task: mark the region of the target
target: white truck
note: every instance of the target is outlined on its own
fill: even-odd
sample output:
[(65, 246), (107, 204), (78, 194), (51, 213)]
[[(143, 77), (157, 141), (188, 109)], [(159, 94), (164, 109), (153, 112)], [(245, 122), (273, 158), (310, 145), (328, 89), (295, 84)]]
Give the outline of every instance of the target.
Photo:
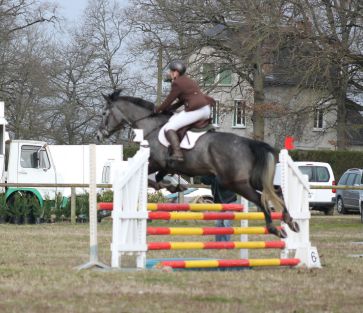
[[(89, 145), (49, 145), (45, 142), (41, 141), (25, 140), (10, 140), (5, 128), (7, 123), (4, 116), (4, 103), (0, 101), (0, 183), (19, 184), (19, 186), (13, 186), (1, 189), (5, 193), (6, 201), (9, 202), (16, 194), (25, 195), (36, 198), (42, 206), (45, 199), (54, 200), (58, 194), (67, 199), (71, 194), (70, 188), (49, 187), (36, 187), (37, 184), (89, 184)], [(122, 145), (98, 145), (96, 148), (96, 177), (97, 183), (101, 183), (102, 173), (104, 163), (109, 160), (122, 161)], [(22, 187), (21, 184), (34, 184), (34, 186)], [(86, 190), (78, 189), (77, 192), (83, 192)]]

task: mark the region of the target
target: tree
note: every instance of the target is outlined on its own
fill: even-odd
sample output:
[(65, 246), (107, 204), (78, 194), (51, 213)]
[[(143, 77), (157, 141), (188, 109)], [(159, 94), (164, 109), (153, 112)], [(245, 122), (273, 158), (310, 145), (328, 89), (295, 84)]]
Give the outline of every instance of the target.
[(49, 95), (49, 80), (50, 68), (52, 61), (49, 57), (49, 51), (53, 48), (48, 44), (49, 40), (35, 25), (30, 29), (22, 30), (22, 36), (11, 41), (7, 46), (6, 52), (3, 55), (6, 62), (1, 81), (1, 99), (5, 100), (7, 120), (9, 121), (8, 129), (15, 138), (32, 139), (40, 139), (45, 137), (47, 133), (46, 123), (44, 117), (48, 109), (47, 102)]
[(29, 0), (2, 0), (0, 3), (0, 34), (1, 42), (8, 41), (17, 36), (17, 33), (34, 25), (46, 22), (54, 22), (56, 19), (56, 6), (47, 1), (40, 5), (37, 1)]
[(47, 53), (49, 46), (48, 42), (49, 38), (42, 32), (41, 27), (46, 22), (52, 22), (56, 21), (55, 10), (55, 6), (45, 3), (41, 5), (34, 1), (26, 0), (2, 0), (0, 6), (0, 99), (6, 102), (6, 113), (9, 124), (8, 129), (16, 138), (20, 137), (25, 138), (40, 139), (45, 135), (44, 120), (42, 116), (46, 106), (43, 100), (48, 91), (48, 71), (50, 62)]
[[(348, 136), (352, 134), (352, 129), (349, 124), (348, 117), (349, 111), (353, 111), (362, 110), (360, 106), (356, 104), (352, 96), (354, 92), (362, 94), (363, 90), (362, 76), (363, 58), (363, 48), (362, 44), (363, 40), (363, 27), (362, 2), (358, 0), (342, 1), (321, 0), (317, 1), (299, 0), (301, 1), (290, 1), (291, 17), (296, 20), (300, 20), (302, 27), (298, 30), (300, 34), (299, 38), (302, 44), (307, 45), (313, 49), (315, 53), (305, 54), (305, 58), (310, 57), (309, 62), (305, 62), (304, 73), (312, 73), (316, 76), (323, 72), (325, 81), (323, 82), (324, 88), (328, 89), (328, 97), (332, 96), (335, 102), (337, 114), (337, 120), (335, 125), (337, 132), (337, 145), (338, 149), (345, 149), (349, 145)], [(296, 57), (303, 58), (301, 53)], [(329, 100), (327, 98), (320, 101)]]
[[(129, 76), (128, 67), (135, 61), (125, 53), (126, 45), (126, 40), (129, 34), (129, 27), (122, 22), (124, 18), (123, 13), (116, 1), (108, 0), (90, 0), (80, 24), (70, 31), (71, 33), (69, 41), (64, 45), (64, 49), (56, 54), (56, 64), (53, 81), (55, 98), (52, 107), (53, 114), (50, 119), (53, 139), (59, 143), (76, 144), (94, 142), (103, 101), (102, 93), (106, 94), (121, 88), (126, 89), (132, 94), (136, 88), (136, 80)], [(118, 132), (116, 140), (123, 138)]]
[[(150, 1), (134, 0), (132, 5), (139, 14), (134, 20), (143, 21), (139, 27), (145, 34), (145, 42), (150, 42), (160, 46), (172, 56), (179, 56), (187, 60), (192, 54), (199, 56), (193, 60), (199, 65), (209, 58), (216, 58), (229, 62), (230, 68), (245, 80), (249, 81), (254, 90), (254, 105), (253, 109), (254, 135), (256, 139), (264, 139), (264, 117), (262, 108), (264, 101), (264, 90), (263, 86), (264, 78), (263, 68), (265, 63), (270, 61), (268, 56), (274, 48), (272, 37), (276, 30), (282, 14), (280, 9), (282, 1), (255, 1), (205, 1), (196, 3), (188, 0), (178, 2), (170, 1)], [(213, 48), (206, 53), (202, 52), (205, 47)]]
[[(303, 110), (310, 113), (320, 104), (334, 98), (337, 109), (338, 148), (343, 148), (346, 144), (346, 133), (347, 129), (346, 108), (350, 87), (362, 91), (361, 77), (362, 59), (362, 1), (298, 0), (250, 1), (208, 0), (198, 3), (186, 0), (177, 2), (161, 0), (134, 0), (133, 4), (140, 14), (136, 20), (148, 21), (139, 27), (146, 33), (144, 37), (157, 44), (162, 44), (165, 50), (178, 51), (187, 56), (191, 53), (198, 55), (195, 60), (200, 63), (207, 58), (226, 60), (243, 81), (248, 81), (254, 90), (254, 103), (252, 116), (254, 124), (254, 138), (264, 139), (264, 122), (266, 108), (271, 109), (270, 103), (265, 103), (265, 88), (266, 74), (281, 67), (281, 55), (286, 56), (284, 74), (294, 80), (297, 87), (297, 93), (306, 88), (320, 92), (324, 90), (325, 94)], [(289, 110), (290, 116), (296, 116), (300, 111)], [(212, 48), (205, 54), (205, 47)], [(293, 46), (287, 47), (293, 38)], [(169, 40), (160, 40), (167, 36)]]
[(93, 142), (96, 126), (93, 121), (97, 113), (97, 109), (100, 105), (100, 94), (101, 90), (97, 80), (99, 76), (96, 60), (96, 49), (87, 42), (83, 37), (82, 33), (75, 32), (68, 44), (63, 44), (63, 49), (56, 52), (53, 57), (54, 63), (52, 77), (52, 97), (50, 106), (51, 112), (48, 120), (50, 132), (49, 137), (58, 144), (77, 144)]
[(126, 40), (130, 32), (130, 27), (124, 23), (125, 17), (123, 11), (118, 2), (111, 0), (90, 0), (84, 14), (84, 34), (85, 38), (94, 49), (96, 53), (95, 56), (100, 77), (104, 88), (109, 88), (114, 91), (122, 87), (132, 90), (134, 86), (132, 86), (133, 81), (128, 74), (128, 66), (134, 62), (134, 58), (129, 54), (125, 53), (127, 44)]

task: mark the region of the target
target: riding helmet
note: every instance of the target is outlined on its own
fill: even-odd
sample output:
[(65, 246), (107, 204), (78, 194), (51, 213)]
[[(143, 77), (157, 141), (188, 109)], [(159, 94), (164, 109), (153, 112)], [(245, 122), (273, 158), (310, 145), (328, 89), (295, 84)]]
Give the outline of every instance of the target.
[(186, 71), (186, 66), (182, 61), (178, 60), (173, 60), (169, 65), (169, 69), (173, 71), (178, 71), (180, 75), (184, 75), (184, 74)]

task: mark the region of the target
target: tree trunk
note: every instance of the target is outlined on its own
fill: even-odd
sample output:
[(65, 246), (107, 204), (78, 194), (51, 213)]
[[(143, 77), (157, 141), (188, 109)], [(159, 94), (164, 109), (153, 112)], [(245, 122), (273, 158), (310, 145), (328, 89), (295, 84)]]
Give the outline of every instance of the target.
[(332, 67), (331, 76), (331, 86), (333, 95), (336, 101), (337, 113), (337, 150), (346, 150), (349, 144), (347, 139), (347, 118), (346, 97), (346, 93), (348, 82), (348, 78), (347, 74), (348, 70), (344, 65), (337, 64)]
[(347, 118), (347, 112), (345, 102), (345, 98), (342, 93), (339, 93), (339, 95), (336, 95), (337, 113), (337, 149), (340, 150), (346, 150), (348, 145), (347, 140), (346, 128)]
[(254, 105), (252, 117), (253, 127), (253, 135), (254, 139), (264, 141), (264, 128), (265, 126), (264, 113), (261, 107), (262, 104), (264, 104), (265, 97), (264, 92), (264, 75), (262, 69), (260, 56), (258, 49), (256, 52), (256, 62), (254, 66), (253, 78), (254, 100)]
[(162, 71), (162, 48), (161, 46), (158, 50), (158, 54), (157, 71), (157, 93), (156, 104), (158, 107), (161, 103), (162, 91), (162, 82), (163, 78)]

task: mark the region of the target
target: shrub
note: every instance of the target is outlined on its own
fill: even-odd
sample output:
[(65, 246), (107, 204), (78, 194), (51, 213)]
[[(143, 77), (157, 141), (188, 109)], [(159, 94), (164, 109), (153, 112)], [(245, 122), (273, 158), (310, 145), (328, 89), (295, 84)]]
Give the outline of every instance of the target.
[(130, 143), (126, 145), (124, 145), (123, 152), (123, 159), (126, 160), (129, 158), (134, 156), (139, 149), (139, 144), (134, 143)]
[(156, 192), (148, 194), (148, 202), (151, 203), (163, 203), (167, 202), (167, 200), (163, 195), (161, 191), (156, 191)]
[(6, 202), (6, 198), (5, 193), (1, 193), (0, 196), (0, 217), (2, 221), (2, 222), (6, 222), (8, 220), (9, 216), (9, 210)]
[(113, 191), (111, 190), (107, 190), (105, 191), (100, 194), (98, 194), (97, 199), (98, 202), (112, 202), (113, 200)]
[(288, 152), (294, 161), (307, 161), (322, 162), (326, 162), (330, 164), (333, 170), (335, 178), (338, 182), (339, 179), (346, 170), (350, 168), (363, 168), (363, 152), (359, 151), (338, 151), (316, 150), (293, 150)]

